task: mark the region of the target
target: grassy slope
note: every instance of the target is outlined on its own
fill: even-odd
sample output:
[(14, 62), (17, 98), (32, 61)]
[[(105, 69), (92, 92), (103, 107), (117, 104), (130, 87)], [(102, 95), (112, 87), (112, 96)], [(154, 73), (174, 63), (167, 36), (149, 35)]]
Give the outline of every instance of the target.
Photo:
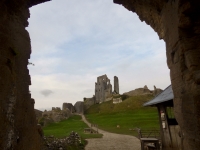
[[(129, 130), (129, 129), (137, 127), (144, 129), (159, 128), (158, 120), (158, 116), (157, 109), (153, 107), (143, 107), (142, 105), (149, 100), (153, 98), (151, 95), (141, 95), (143, 96), (138, 96), (130, 97), (119, 104), (113, 104), (112, 101), (105, 102), (101, 104), (98, 104), (94, 105), (87, 110), (85, 114), (89, 122), (93, 123), (98, 124), (101, 129), (112, 132), (116, 133), (125, 134), (136, 135), (136, 132), (132, 131)], [(117, 125), (120, 125), (120, 128), (117, 128)]]
[(81, 120), (81, 116), (79, 116), (75, 115), (66, 120), (56, 123), (49, 124), (49, 125), (43, 128), (44, 134), (46, 136), (54, 135), (55, 137), (60, 138), (68, 136), (71, 132), (72, 131), (76, 132), (80, 135), (82, 139), (91, 138), (98, 138), (103, 136), (100, 134), (85, 134), (84, 132), (84, 128), (88, 128), (88, 126)]

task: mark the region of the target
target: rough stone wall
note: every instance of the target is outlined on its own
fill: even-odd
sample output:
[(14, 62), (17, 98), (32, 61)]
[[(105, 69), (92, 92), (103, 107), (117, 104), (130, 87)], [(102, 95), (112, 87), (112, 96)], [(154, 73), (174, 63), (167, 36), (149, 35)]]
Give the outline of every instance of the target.
[(3, 149), (26, 150), (32, 150), (41, 149), (41, 138), (37, 131), (36, 121), (36, 117), (34, 111), (34, 101), (31, 97), (29, 92), (30, 78), (28, 68), (27, 70), (28, 61), (31, 51), (29, 34), (25, 29), (28, 25), (27, 20), (30, 14), (28, 8), (27, 1), (23, 0), (2, 0), (0, 3), (0, 68), (0, 132), (0, 149), (5, 150)]
[(119, 94), (119, 81), (117, 76), (114, 76), (114, 92), (117, 94)]
[(75, 111), (75, 109), (73, 105), (71, 104), (73, 103), (63, 103), (62, 110), (69, 109), (71, 113), (74, 113)]
[(76, 113), (83, 114), (84, 114), (84, 102), (80, 101), (77, 101), (74, 106), (76, 111)]
[[(170, 74), (175, 97), (174, 101), (175, 115), (183, 134), (183, 143), (184, 149), (191, 150), (198, 150), (200, 147), (200, 95), (200, 43), (200, 1), (198, 0), (114, 0), (115, 3), (121, 4), (129, 10), (137, 13), (140, 19), (150, 25), (158, 34), (160, 38), (165, 40), (167, 52), (167, 62), (170, 69)], [(28, 24), (27, 19), (29, 16), (28, 7), (44, 2), (49, 0), (2, 0), (0, 3), (0, 70), (0, 111), (0, 127), (1, 131), (0, 136), (0, 149), (31, 150), (40, 149), (40, 138), (36, 131), (35, 118), (33, 106), (34, 104), (30, 97), (28, 86), (30, 83), (30, 79), (27, 67), (28, 61), (30, 54), (30, 41), (29, 36), (25, 28)]]
[(63, 110), (62, 110), (58, 107), (55, 108), (54, 106), (51, 111), (46, 111), (46, 110), (42, 113), (42, 117), (39, 122), (39, 124), (40, 122), (42, 126), (45, 126), (49, 124), (50, 123), (55, 122), (59, 122), (59, 121), (67, 119), (72, 115), (70, 110), (67, 108), (66, 108)]
[(113, 98), (113, 104), (117, 104), (122, 102), (121, 96), (120, 98)]
[(104, 102), (106, 98), (107, 97), (112, 94), (112, 85), (110, 83), (110, 79), (108, 79), (107, 75), (103, 75), (98, 77), (97, 78), (97, 82), (95, 84), (95, 93), (96, 103)]
[(200, 149), (200, 92), (200, 42), (200, 0), (153, 0), (155, 1), (147, 0), (114, 0), (115, 3), (121, 4), (129, 10), (137, 13), (140, 19), (150, 25), (158, 34), (158, 36), (166, 42), (167, 58), (167, 63), (170, 70), (170, 74), (174, 96), (175, 96), (174, 101), (175, 116), (180, 126), (182, 131), (183, 143), (183, 148), (189, 150), (196, 150)]
[(91, 97), (93, 98), (84, 98), (84, 110), (86, 110), (91, 106), (95, 104), (95, 96)]
[(153, 95), (156, 96), (164, 90), (157, 88), (156, 87), (156, 86), (154, 86)]
[(143, 93), (151, 93), (151, 92), (148, 88), (146, 84), (143, 89)]

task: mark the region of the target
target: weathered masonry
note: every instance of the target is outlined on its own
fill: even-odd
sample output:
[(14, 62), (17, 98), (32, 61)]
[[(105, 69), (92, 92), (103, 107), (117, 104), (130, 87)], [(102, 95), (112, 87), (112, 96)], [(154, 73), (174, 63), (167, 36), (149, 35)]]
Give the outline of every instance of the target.
[(95, 84), (95, 95), (96, 103), (99, 103), (104, 102), (104, 101), (106, 98), (107, 97), (111, 95), (112, 95), (112, 86), (110, 82), (110, 79), (108, 79), (107, 75), (104, 75), (97, 77), (97, 82)]
[(119, 94), (119, 84), (118, 77), (116, 76), (114, 76), (114, 91), (112, 91), (112, 86), (110, 82), (110, 80), (107, 76), (106, 74), (98, 77), (97, 78), (97, 82), (95, 82), (95, 103), (100, 103), (105, 101), (106, 99), (106, 98), (110, 97), (114, 94)]
[(119, 81), (117, 76), (114, 76), (114, 93), (119, 94)]
[[(114, 0), (114, 3), (120, 4), (130, 11), (137, 13), (141, 21), (145, 21), (149, 25), (157, 32), (158, 36), (166, 42), (167, 63), (169, 68), (174, 96), (174, 108), (176, 118), (183, 134), (183, 146), (184, 150), (200, 150), (200, 74), (200, 4), (200, 0)], [(28, 18), (30, 17), (29, 8), (36, 5), (50, 0), (1, 0), (0, 5), (0, 89), (0, 149), (31, 150), (38, 150), (42, 149), (40, 136), (37, 129), (34, 113), (34, 101), (29, 92), (30, 78), (27, 66), (31, 51), (30, 40), (29, 34), (25, 29), (28, 25)]]
[(131, 11), (137, 13), (141, 21), (144, 21), (153, 28), (158, 35), (160, 39), (163, 39), (166, 43), (167, 64), (170, 70), (170, 74), (174, 96), (174, 105), (175, 115), (179, 125), (183, 134), (183, 148), (186, 150), (196, 150), (200, 149), (200, 92), (200, 25), (200, 0), (133, 0), (114, 0), (115, 3), (122, 4), (126, 8)]

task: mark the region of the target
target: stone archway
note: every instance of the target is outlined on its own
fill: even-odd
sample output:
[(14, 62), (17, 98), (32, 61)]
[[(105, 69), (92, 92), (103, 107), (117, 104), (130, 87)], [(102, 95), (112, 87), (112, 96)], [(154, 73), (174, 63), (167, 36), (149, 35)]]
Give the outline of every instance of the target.
[(166, 42), (167, 60), (168, 66), (170, 70), (170, 75), (173, 89), (175, 96), (174, 102), (175, 108), (175, 115), (181, 128), (183, 135), (183, 148), (189, 150), (196, 150), (200, 148), (200, 81), (200, 44), (198, 43), (200, 40), (200, 8), (199, 10), (200, 2), (197, 0), (157, 0), (153, 1), (143, 0), (114, 0), (115, 3), (121, 4), (126, 8), (131, 11), (136, 12), (142, 21), (144, 21), (152, 27), (156, 31), (160, 38)]
[[(167, 55), (167, 61), (170, 72), (173, 89), (175, 96), (174, 100), (176, 117), (180, 125), (183, 132), (184, 144), (184, 149), (191, 150), (198, 150), (200, 147), (200, 78), (200, 44), (198, 43), (200, 40), (200, 4), (199, 0), (129, 0), (114, 0), (114, 3), (121, 4), (130, 11), (136, 12), (142, 21), (144, 21), (151, 26), (166, 43)], [(41, 142), (41, 138), (37, 132), (37, 130), (33, 108), (34, 108), (34, 101), (29, 92), (29, 86), (31, 83), (29, 73), (27, 68), (28, 60), (30, 56), (31, 50), (29, 34), (25, 29), (28, 25), (27, 19), (29, 18), (29, 7), (49, 0), (4, 0), (0, 2), (0, 58), (0, 127), (1, 131), (0, 136), (0, 149), (31, 150), (37, 150), (42, 149)]]

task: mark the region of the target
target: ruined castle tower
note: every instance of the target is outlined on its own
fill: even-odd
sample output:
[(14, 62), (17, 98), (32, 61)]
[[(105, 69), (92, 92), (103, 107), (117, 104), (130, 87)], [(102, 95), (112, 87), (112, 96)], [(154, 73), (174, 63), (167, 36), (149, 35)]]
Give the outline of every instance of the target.
[(106, 97), (110, 96), (112, 93), (112, 85), (110, 83), (110, 78), (109, 80), (106, 74), (98, 77), (97, 78), (97, 82), (95, 84), (95, 93), (96, 103), (100, 103), (105, 101)]
[(71, 104), (73, 103), (63, 103), (62, 110), (69, 109), (71, 113), (74, 113), (75, 111), (75, 109), (73, 105)]
[(114, 76), (114, 92), (117, 94), (119, 94), (119, 81), (117, 76)]

